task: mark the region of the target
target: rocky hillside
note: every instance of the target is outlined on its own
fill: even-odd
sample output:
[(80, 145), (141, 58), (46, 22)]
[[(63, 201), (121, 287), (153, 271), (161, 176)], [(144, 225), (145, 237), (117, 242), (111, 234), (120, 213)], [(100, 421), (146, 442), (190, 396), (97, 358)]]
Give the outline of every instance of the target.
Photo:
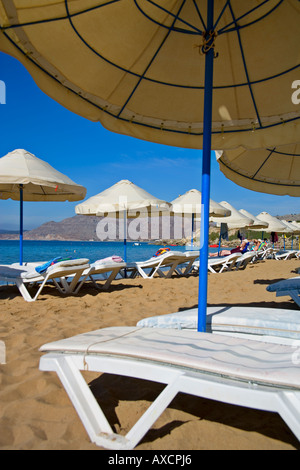
[[(77, 240), (81, 241), (118, 240), (123, 240), (123, 219), (116, 219), (81, 215), (77, 215), (59, 222), (50, 221), (35, 229), (25, 232), (23, 236), (24, 240)], [(163, 217), (163, 222), (154, 216), (152, 219), (141, 219), (140, 221), (136, 219), (127, 219), (127, 239), (130, 240), (146, 239), (173, 238), (174, 228), (173, 220), (171, 217), (169, 225), (167, 218)], [(0, 239), (18, 239), (18, 233), (0, 233)]]
[[(114, 240), (123, 239), (123, 220), (113, 219), (90, 216), (77, 215), (73, 217), (65, 219), (60, 222), (51, 221), (44, 224), (37, 228), (24, 233), (24, 240), (77, 240), (81, 241), (98, 240)], [(191, 232), (190, 223), (190, 219), (185, 226), (185, 230), (181, 230), (178, 220), (175, 217), (175, 226), (173, 218), (163, 217), (159, 219), (155, 217), (147, 221), (143, 220), (131, 219), (127, 221), (127, 240), (147, 239), (151, 240), (160, 239), (176, 239), (189, 237)], [(0, 239), (18, 239), (19, 235), (15, 231), (10, 233), (6, 230), (0, 230)], [(276, 216), (280, 219), (293, 220), (300, 221), (300, 213), (281, 216)], [(177, 229), (183, 236), (174, 236)], [(143, 232), (142, 238), (138, 235)]]

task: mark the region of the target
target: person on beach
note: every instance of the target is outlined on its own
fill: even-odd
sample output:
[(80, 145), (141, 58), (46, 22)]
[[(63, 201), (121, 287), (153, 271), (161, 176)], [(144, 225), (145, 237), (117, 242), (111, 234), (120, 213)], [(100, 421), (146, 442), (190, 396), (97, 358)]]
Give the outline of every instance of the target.
[(244, 239), (239, 246), (231, 250), (223, 250), (219, 253), (215, 253), (210, 255), (210, 257), (226, 256), (235, 253), (239, 253), (243, 254), (244, 253), (248, 250), (249, 242), (247, 239)]

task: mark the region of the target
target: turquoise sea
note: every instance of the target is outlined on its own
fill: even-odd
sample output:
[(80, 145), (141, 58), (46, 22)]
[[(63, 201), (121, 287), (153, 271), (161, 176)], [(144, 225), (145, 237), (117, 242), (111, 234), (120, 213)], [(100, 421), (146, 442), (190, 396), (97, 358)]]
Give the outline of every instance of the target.
[[(55, 257), (88, 258), (91, 263), (97, 260), (114, 255), (124, 258), (124, 246), (122, 241), (118, 242), (110, 242), (68, 241), (29, 241), (25, 240), (23, 243), (23, 262), (34, 262), (47, 261)], [(154, 245), (143, 242), (136, 247), (133, 242), (127, 242), (127, 261), (141, 261), (152, 257), (161, 246), (159, 245)], [(19, 261), (19, 240), (0, 240), (0, 264), (11, 264)], [(185, 247), (179, 246), (168, 246), (173, 250), (185, 251)]]

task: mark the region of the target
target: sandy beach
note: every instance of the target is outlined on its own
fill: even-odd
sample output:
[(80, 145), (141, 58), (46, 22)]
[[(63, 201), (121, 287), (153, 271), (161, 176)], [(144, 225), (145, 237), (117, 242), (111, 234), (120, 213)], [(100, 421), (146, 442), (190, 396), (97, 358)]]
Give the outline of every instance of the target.
[[(0, 366), (0, 450), (102, 450), (90, 442), (87, 434), (56, 375), (39, 371), (40, 346), (49, 342), (108, 326), (135, 325), (137, 321), (147, 316), (170, 313), (197, 306), (198, 293), (198, 276), (191, 275), (186, 278), (180, 278), (144, 280), (140, 278), (114, 281), (108, 292), (98, 292), (87, 283), (77, 296), (62, 297), (53, 287), (47, 287), (37, 302), (29, 303), (24, 301), (16, 287), (0, 287), (1, 322), (0, 327), (0, 340), (5, 342), (7, 363)], [(178, 395), (138, 446), (136, 450), (191, 450), (236, 449), (287, 450), (300, 449), (300, 444), (278, 415), (249, 409), (226, 405), (186, 395)], [(276, 298), (275, 294), (266, 291), (267, 285), (281, 279), (293, 277), (300, 266), (299, 259), (284, 261), (269, 260), (250, 265), (244, 270), (209, 275), (208, 288), (208, 305), (237, 305), (297, 309), (296, 305), (287, 297)], [(113, 376), (85, 373), (85, 377), (106, 411), (117, 432), (125, 433), (151, 401), (161, 386), (156, 384)]]

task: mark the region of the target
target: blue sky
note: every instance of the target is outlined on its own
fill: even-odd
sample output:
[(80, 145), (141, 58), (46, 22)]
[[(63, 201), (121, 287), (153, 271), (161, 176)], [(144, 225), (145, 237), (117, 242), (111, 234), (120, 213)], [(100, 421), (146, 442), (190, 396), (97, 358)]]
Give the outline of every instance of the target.
[[(87, 188), (87, 198), (96, 194), (122, 179), (129, 179), (155, 196), (168, 201), (193, 188), (201, 190), (201, 178), (202, 154), (201, 150), (184, 149), (159, 145), (116, 134), (106, 130), (98, 123), (91, 122), (70, 112), (43, 93), (36, 85), (26, 69), (14, 58), (0, 52), (0, 79), (6, 84), (6, 104), (0, 104), (0, 157), (17, 148), (23, 148), (41, 158), (76, 182)], [(258, 193), (242, 188), (224, 177), (213, 155), (212, 161), (211, 198), (218, 202), (225, 200), (238, 209), (245, 209), (255, 215), (265, 210), (273, 215), (300, 212), (299, 198), (276, 196)], [(24, 207), (24, 228), (29, 230), (51, 220), (58, 221), (75, 215), (75, 203), (25, 202)], [(18, 230), (19, 221), (19, 203), (11, 200), (0, 200), (0, 229)]]

